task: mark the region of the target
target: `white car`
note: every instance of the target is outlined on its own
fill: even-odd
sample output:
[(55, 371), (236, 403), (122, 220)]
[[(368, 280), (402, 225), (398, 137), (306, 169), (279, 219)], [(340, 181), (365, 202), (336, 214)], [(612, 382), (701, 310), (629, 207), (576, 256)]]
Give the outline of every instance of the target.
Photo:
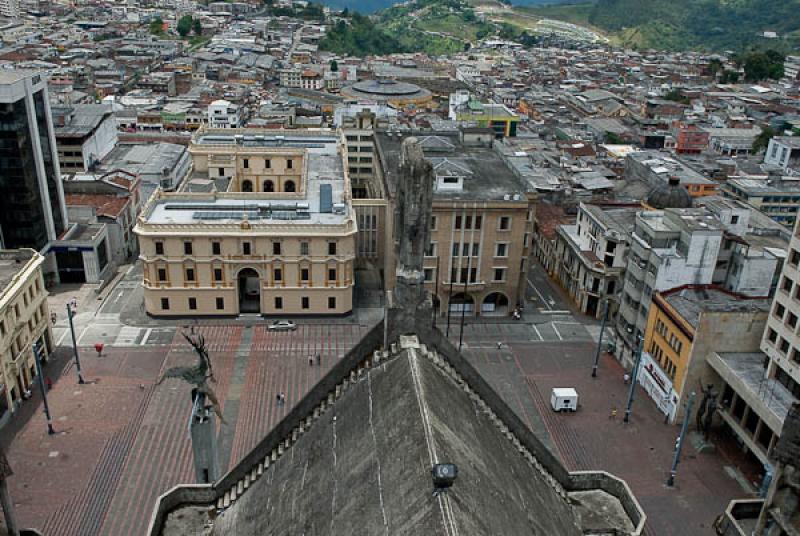
[(285, 320), (277, 320), (268, 326), (268, 330), (273, 331), (293, 331), (297, 329), (297, 327), (295, 323), (291, 321)]

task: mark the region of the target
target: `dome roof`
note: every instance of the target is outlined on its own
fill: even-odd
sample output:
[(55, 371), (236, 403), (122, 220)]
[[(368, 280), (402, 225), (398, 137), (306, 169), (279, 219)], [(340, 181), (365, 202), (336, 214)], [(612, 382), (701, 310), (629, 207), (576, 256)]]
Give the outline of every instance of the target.
[(671, 177), (668, 182), (656, 187), (649, 195), (646, 201), (648, 205), (656, 209), (675, 208), (690, 208), (693, 203), (692, 197), (684, 186), (680, 185), (680, 180), (676, 177)]

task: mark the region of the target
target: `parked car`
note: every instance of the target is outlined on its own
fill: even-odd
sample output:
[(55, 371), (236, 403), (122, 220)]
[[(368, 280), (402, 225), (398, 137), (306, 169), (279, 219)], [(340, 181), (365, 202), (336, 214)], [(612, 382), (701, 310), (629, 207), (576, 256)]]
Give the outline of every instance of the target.
[(268, 326), (268, 330), (273, 331), (293, 331), (297, 329), (297, 326), (294, 322), (286, 320), (277, 320), (272, 323)]

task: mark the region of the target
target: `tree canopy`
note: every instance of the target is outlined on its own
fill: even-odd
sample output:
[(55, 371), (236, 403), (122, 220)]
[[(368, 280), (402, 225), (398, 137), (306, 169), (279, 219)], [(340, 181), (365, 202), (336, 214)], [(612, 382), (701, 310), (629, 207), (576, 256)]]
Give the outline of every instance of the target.
[(192, 29), (193, 23), (193, 17), (189, 15), (185, 15), (179, 19), (177, 26), (177, 31), (180, 36), (185, 38), (189, 34)]

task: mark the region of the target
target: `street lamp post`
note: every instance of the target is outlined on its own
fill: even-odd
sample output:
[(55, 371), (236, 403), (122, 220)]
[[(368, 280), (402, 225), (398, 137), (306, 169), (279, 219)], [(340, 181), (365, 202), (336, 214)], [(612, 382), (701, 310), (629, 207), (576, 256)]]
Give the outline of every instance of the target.
[(606, 323), (608, 314), (609, 302), (610, 301), (606, 300), (604, 305), (604, 309), (603, 316), (601, 322), (601, 327), (593, 365), (592, 374), (593, 379), (597, 377), (597, 372), (605, 328)]
[(669, 475), (666, 482), (666, 485), (672, 487), (675, 479), (677, 467), (679, 462), (683, 444), (687, 431), (692, 408), (695, 399), (696, 393), (692, 391), (687, 403), (686, 411), (682, 425)]
[(637, 348), (637, 356), (631, 376), (628, 398), (625, 412), (623, 420), (624, 424), (629, 422), (632, 405), (634, 398), (635, 388), (637, 380), (639, 367), (641, 360), (643, 348), (643, 337), (639, 336)]
[(48, 431), (49, 436), (55, 434), (52, 424), (52, 420), (47, 399), (46, 388), (43, 375), (40, 358), (40, 352), (41, 348), (38, 342), (33, 345), (34, 357), (38, 382), (42, 395)]
[(85, 383), (84, 379), (82, 375), (78, 349), (75, 332), (73, 321), (73, 309), (68, 302), (66, 306), (72, 341), (77, 374), (78, 376), (78, 383), (83, 384)]

